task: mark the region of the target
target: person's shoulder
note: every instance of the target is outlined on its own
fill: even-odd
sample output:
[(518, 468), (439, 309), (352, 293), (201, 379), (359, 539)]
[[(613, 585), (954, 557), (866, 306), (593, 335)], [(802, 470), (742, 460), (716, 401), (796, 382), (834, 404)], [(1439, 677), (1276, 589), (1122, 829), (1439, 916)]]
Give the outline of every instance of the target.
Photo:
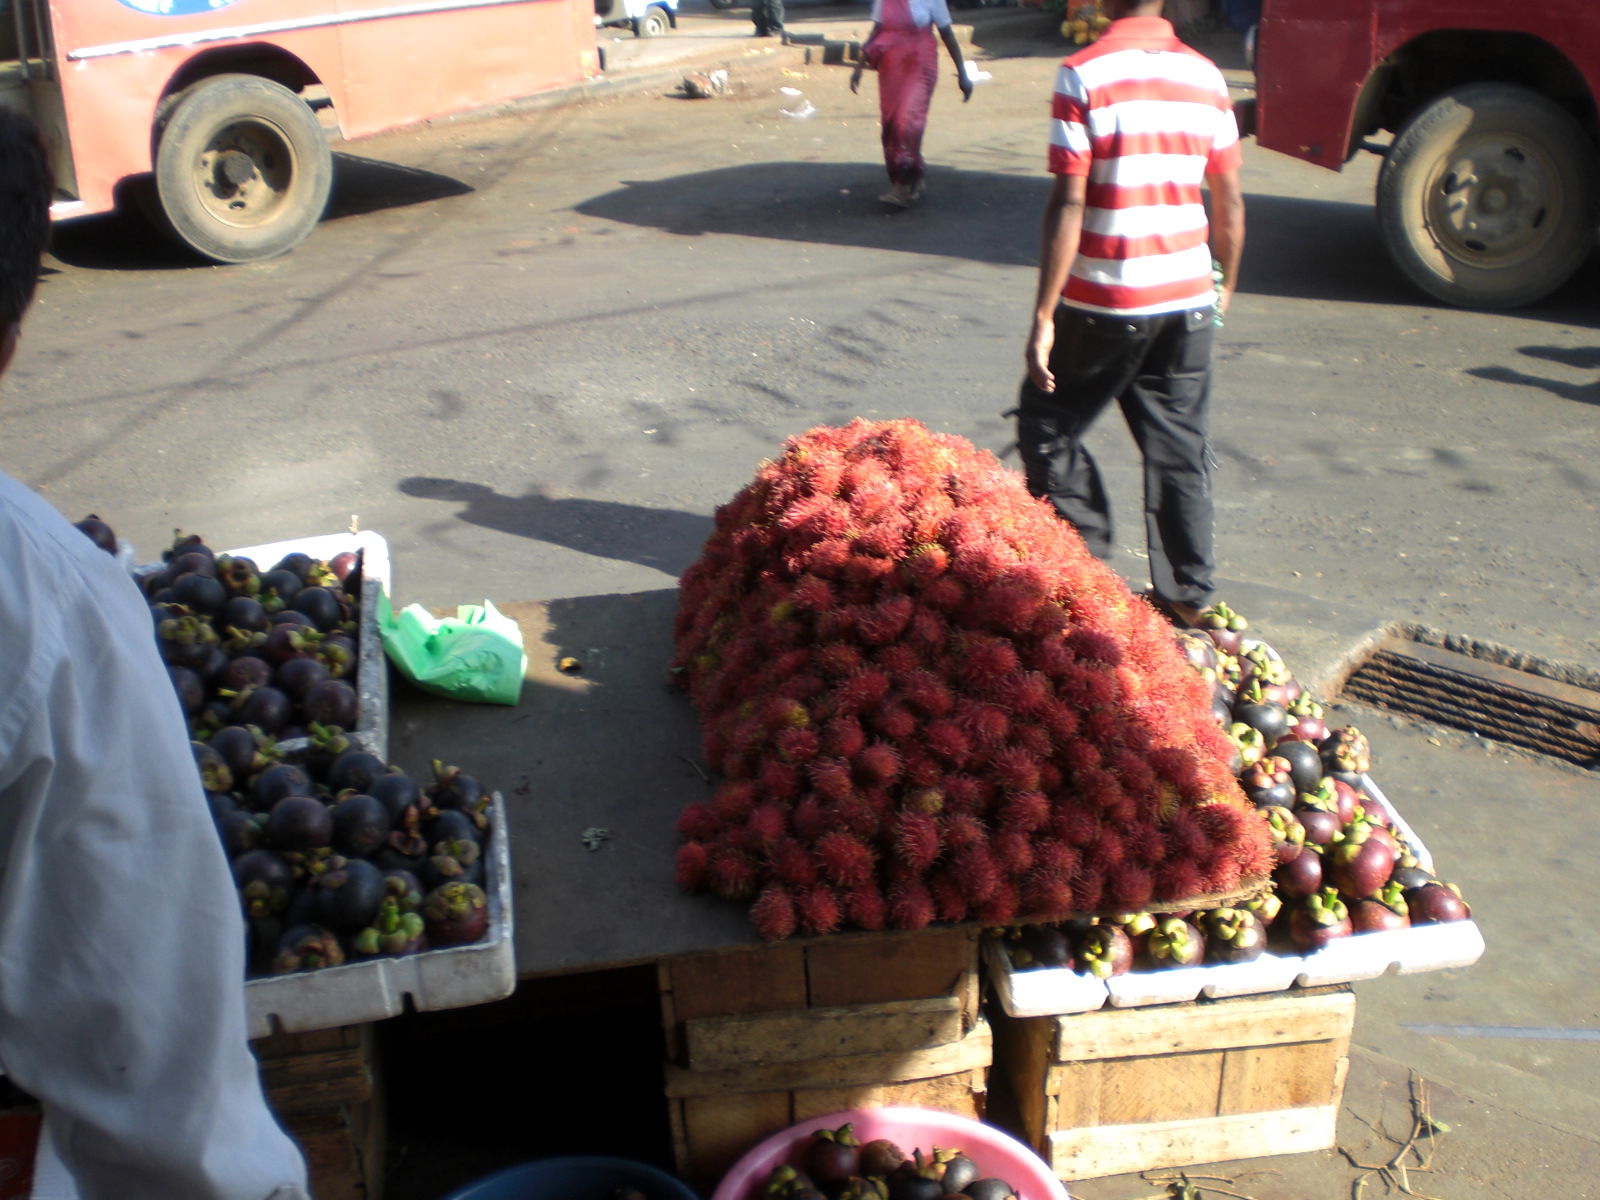
[(0, 472), (0, 558), (12, 586), (3, 590), (15, 604), (47, 605), (55, 611), (76, 606), (94, 606), (124, 600), (131, 583), (121, 562), (97, 546), (44, 498), (4, 472)]

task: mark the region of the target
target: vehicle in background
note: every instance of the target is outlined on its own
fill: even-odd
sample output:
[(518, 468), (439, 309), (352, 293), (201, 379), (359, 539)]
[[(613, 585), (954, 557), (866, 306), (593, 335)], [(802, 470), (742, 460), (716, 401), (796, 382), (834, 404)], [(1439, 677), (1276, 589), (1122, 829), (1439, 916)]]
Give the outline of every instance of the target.
[(1265, 0), (1256, 40), (1256, 98), (1241, 105), (1241, 124), (1263, 146), (1336, 170), (1384, 130), (1395, 135), (1382, 152), (1375, 202), (1387, 252), (1414, 284), (1441, 301), (1468, 307), (1500, 308), (1524, 305), (1546, 296), (1574, 274), (1593, 250), (1600, 221), (1600, 6), (1593, 0), (1541, 0), (1537, 3), (1491, 4), (1478, 0)]
[(184, 245), (217, 262), (245, 262), (284, 253), (311, 233), (327, 205), (333, 171), (329, 132), (351, 139), (581, 81), (600, 70), (587, 0), (0, 0), (0, 105), (31, 113), (50, 143), (59, 193), (51, 215), (61, 220), (112, 211), (132, 186), (153, 179), (155, 214)]
[(594, 0), (594, 23), (596, 28), (609, 27), (628, 27), (638, 37), (656, 37), (677, 27), (678, 0)]

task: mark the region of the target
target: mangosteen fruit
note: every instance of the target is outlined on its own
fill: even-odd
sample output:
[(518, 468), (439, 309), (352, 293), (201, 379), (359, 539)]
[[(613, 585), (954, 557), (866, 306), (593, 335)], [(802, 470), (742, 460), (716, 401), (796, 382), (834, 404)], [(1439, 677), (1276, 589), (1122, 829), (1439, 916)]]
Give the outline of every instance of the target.
[(888, 1178), (888, 1200), (940, 1200), (946, 1190), (942, 1180), (944, 1172), (943, 1166), (925, 1157), (920, 1149), (914, 1149), (911, 1158), (902, 1162)]
[(288, 905), (294, 890), (294, 881), (291, 867), (281, 855), (265, 848), (248, 850), (232, 859), (231, 867), (234, 881), (247, 915), (282, 912)]
[(1192, 966), (1199, 964), (1205, 956), (1205, 939), (1199, 928), (1188, 920), (1170, 916), (1158, 920), (1147, 941), (1146, 954), (1152, 965), (1161, 968)]
[(1270, 806), (1260, 810), (1269, 830), (1277, 863), (1281, 865), (1297, 857), (1304, 845), (1306, 836), (1305, 828), (1293, 811), (1284, 806)]
[(402, 868), (384, 868), (386, 894), (394, 899), (402, 912), (411, 912), (420, 910), (425, 893), (417, 874)]
[(1346, 838), (1329, 847), (1325, 855), (1324, 872), (1328, 882), (1346, 897), (1360, 899), (1375, 895), (1391, 876), (1395, 860), (1392, 848), (1381, 840), (1370, 837)]
[(449, 882), (482, 883), (484, 874), (480, 844), (470, 839), (441, 841), (431, 846), (429, 855), (422, 864), (420, 877), (425, 887), (435, 888)]
[(246, 654), (234, 657), (216, 682), (217, 687), (236, 694), (271, 684), (273, 677), (273, 669), (271, 664), (255, 654)]
[(836, 1129), (816, 1129), (802, 1151), (800, 1167), (815, 1183), (825, 1190), (840, 1187), (849, 1179), (859, 1173), (859, 1143), (850, 1124), (846, 1123)]
[(1288, 762), (1296, 794), (1313, 790), (1321, 780), (1323, 773), (1320, 755), (1315, 747), (1309, 743), (1291, 738), (1279, 740), (1272, 750), (1272, 755)]
[(233, 709), (235, 720), (239, 723), (258, 726), (266, 733), (273, 735), (284, 735), (291, 718), (293, 705), (288, 696), (278, 688), (268, 684), (241, 692), (234, 702)]
[(1238, 906), (1254, 914), (1263, 928), (1268, 928), (1276, 921), (1283, 907), (1283, 900), (1276, 890), (1267, 890), (1243, 902)]
[(358, 552), (351, 550), (345, 550), (336, 554), (329, 559), (327, 564), (329, 569), (342, 584), (349, 588), (352, 577), (359, 579), (360, 558)]
[(1227, 726), (1224, 731), (1228, 738), (1238, 750), (1241, 769), (1249, 767), (1266, 756), (1267, 741), (1260, 731), (1241, 721), (1236, 720)]
[(364, 858), (372, 854), (382, 846), (391, 829), (391, 819), (387, 808), (377, 799), (367, 794), (351, 792), (339, 796), (332, 808), (333, 833), (332, 842), (335, 849), (348, 856)]
[(207, 742), (191, 740), (191, 752), (204, 789), (209, 792), (227, 792), (232, 790), (234, 783), (233, 773), (222, 755)]
[(341, 965), (345, 960), (344, 951), (336, 935), (329, 930), (310, 924), (300, 924), (285, 930), (271, 968), (277, 973), (291, 973), (299, 970)]
[(272, 742), (257, 728), (240, 725), (229, 725), (218, 729), (209, 736), (208, 743), (226, 762), (236, 783), (249, 779), (272, 763), (268, 753)]
[(1195, 669), (1202, 672), (1215, 671), (1218, 659), (1215, 645), (1208, 636), (1196, 630), (1178, 630), (1175, 635), (1180, 651), (1188, 663)]
[(1356, 933), (1386, 931), (1408, 928), (1411, 923), (1408, 903), (1403, 890), (1397, 883), (1390, 882), (1384, 885), (1375, 895), (1357, 900), (1349, 908), (1353, 928)]
[(339, 933), (351, 934), (369, 925), (377, 915), (379, 907), (386, 895), (383, 871), (367, 859), (341, 857), (330, 860), (330, 866), (312, 878), (309, 889), (313, 898), (312, 915), (315, 923)]
[(191, 668), (167, 664), (166, 670), (181, 710), (186, 718), (192, 718), (199, 714), (204, 708), (206, 700), (206, 687), (198, 672)]
[(1249, 766), (1240, 776), (1240, 783), (1248, 799), (1259, 808), (1273, 806), (1285, 807), (1293, 803), (1296, 795), (1292, 777), (1292, 767), (1288, 760), (1273, 754)]
[(397, 769), (389, 769), (370, 783), (367, 791), (385, 805), (391, 816), (391, 820), (398, 821), (402, 813), (409, 808), (416, 808), (421, 802), (421, 789), (413, 777)]
[(1321, 847), (1331, 844), (1343, 827), (1336, 813), (1313, 805), (1299, 804), (1292, 810), (1304, 829), (1305, 841), (1308, 845)]
[(1342, 779), (1329, 777), (1327, 781), (1333, 792), (1335, 799), (1335, 810), (1343, 823), (1347, 824), (1353, 820), (1360, 808), (1366, 792)]
[(189, 572), (174, 579), (172, 583), (172, 594), (175, 601), (184, 605), (196, 613), (208, 616), (219, 613), (227, 602), (228, 597), (222, 582), (213, 575), (196, 572)]
[(1397, 826), (1396, 816), (1393, 809), (1386, 800), (1374, 795), (1368, 789), (1362, 788), (1359, 805), (1367, 818), (1379, 825), (1392, 830)]
[(1357, 783), (1359, 776), (1369, 771), (1371, 766), (1370, 747), (1367, 737), (1354, 725), (1331, 730), (1318, 746), (1328, 775), (1345, 778), (1346, 782)]
[(293, 795), (308, 796), (314, 793), (314, 784), (308, 773), (296, 763), (280, 762), (263, 768), (256, 776), (251, 787), (251, 799), (254, 807), (263, 811), (269, 810), (283, 797)]
[(344, 618), (344, 610), (338, 598), (326, 588), (318, 586), (306, 586), (296, 593), (290, 602), (290, 607), (305, 614), (319, 631), (327, 632), (337, 627)]
[(963, 1189), (963, 1194), (974, 1200), (1016, 1200), (1015, 1190), (1009, 1182), (993, 1177), (988, 1177), (975, 1180)]
[(480, 886), (469, 883), (448, 883), (431, 891), (424, 897), (421, 910), (430, 944), (438, 946), (471, 943), (482, 937), (488, 928), (488, 908), (486, 895)]
[(1317, 747), (1328, 734), (1324, 708), (1308, 694), (1302, 692), (1299, 696), (1289, 702), (1286, 707), (1289, 720), (1289, 727), (1285, 735), (1287, 739), (1302, 741)]
[(322, 636), (309, 625), (300, 625), (290, 622), (275, 622), (269, 629), (260, 649), (260, 655), (275, 667), (280, 666), (291, 658), (313, 655)]
[(860, 1173), (867, 1176), (888, 1177), (906, 1160), (906, 1155), (896, 1143), (886, 1138), (877, 1138), (869, 1141), (861, 1146), (859, 1152), (859, 1165)]
[(1097, 924), (1091, 926), (1082, 933), (1076, 948), (1076, 958), (1080, 968), (1101, 979), (1123, 974), (1131, 969), (1134, 957), (1132, 942), (1123, 927), (1112, 924)]
[(221, 580), (231, 597), (254, 597), (260, 591), (260, 571), (255, 561), (247, 556), (226, 554), (216, 556), (214, 561), (217, 577)]
[[(1233, 711), (1236, 720), (1258, 731), (1269, 746), (1281, 739), (1288, 726), (1287, 714), (1282, 704), (1263, 698), (1245, 698), (1235, 703)], [(1252, 694), (1251, 689), (1259, 693), (1257, 685), (1252, 683), (1246, 693), (1247, 697)]]
[(1353, 926), (1346, 905), (1334, 888), (1326, 887), (1300, 899), (1289, 909), (1288, 936), (1297, 948), (1307, 951), (1314, 951), (1353, 932)]
[(350, 729), (357, 727), (359, 712), (359, 702), (355, 689), (342, 679), (326, 678), (310, 687), (306, 693), (302, 706), (308, 719), (319, 725)]
[(343, 678), (353, 673), (356, 660), (355, 642), (346, 634), (337, 630), (323, 636), (316, 650), (316, 656), (328, 670), (332, 677)]
[(288, 659), (277, 666), (273, 673), (272, 684), (282, 690), (296, 703), (304, 706), (306, 698), (311, 689), (330, 677), (326, 666), (314, 656), (299, 656)]
[(1391, 881), (1396, 883), (1406, 892), (1437, 881), (1435, 876), (1431, 872), (1417, 864), (1405, 864), (1397, 863), (1391, 874)]
[(1280, 864), (1274, 869), (1273, 878), (1276, 887), (1285, 897), (1300, 898), (1315, 894), (1323, 885), (1323, 866), (1322, 857), (1313, 846), (1308, 844), (1294, 858)]
[(336, 794), (349, 790), (370, 794), (376, 781), (388, 771), (388, 767), (377, 755), (357, 747), (342, 754), (330, 765), (326, 777), (327, 786)]
[(455, 766), (446, 766), (439, 760), (433, 760), (432, 767), (434, 782), (427, 790), (427, 795), (436, 808), (454, 808), (469, 812), (478, 811), (488, 806), (489, 797), (476, 777)]
[(1454, 884), (1436, 880), (1404, 892), (1412, 924), (1443, 923), (1469, 919), (1471, 911)]
[(114, 556), (118, 549), (116, 536), (110, 525), (97, 515), (91, 513), (74, 523), (76, 528), (83, 533), (100, 549)]
[(1029, 952), (1035, 965), (1044, 968), (1072, 968), (1074, 964), (1072, 940), (1064, 930), (1055, 925), (1031, 925), (1024, 929), (1022, 935), (1023, 943)]
[(1266, 929), (1256, 914), (1248, 909), (1227, 907), (1201, 913), (1198, 919), (1205, 938), (1206, 958), (1211, 961), (1223, 963), (1236, 963), (1252, 961), (1264, 952), (1268, 939)]
[(303, 580), (316, 561), (311, 555), (303, 552), (291, 552), (286, 554), (274, 565), (273, 570), (290, 572), (297, 579)]
[(213, 811), (213, 819), (222, 845), (230, 858), (236, 858), (260, 846), (263, 820), (261, 814), (256, 814), (236, 807), (228, 811)]
[(264, 606), (271, 612), (279, 611), (287, 607), (303, 586), (303, 580), (292, 572), (280, 568), (270, 570), (261, 574), (259, 596)]
[(264, 841), (271, 848), (282, 851), (308, 851), (330, 846), (333, 833), (332, 810), (319, 798), (308, 795), (290, 795), (278, 800), (269, 810), (263, 831)]
[(1199, 619), (1198, 628), (1210, 638), (1218, 648), (1230, 655), (1238, 655), (1243, 647), (1244, 631), (1248, 626), (1247, 620), (1220, 601), (1205, 609)]
[(942, 1150), (935, 1147), (934, 1158), (943, 1168), (942, 1183), (947, 1195), (960, 1193), (971, 1183), (982, 1177), (981, 1170), (973, 1160), (960, 1150)]

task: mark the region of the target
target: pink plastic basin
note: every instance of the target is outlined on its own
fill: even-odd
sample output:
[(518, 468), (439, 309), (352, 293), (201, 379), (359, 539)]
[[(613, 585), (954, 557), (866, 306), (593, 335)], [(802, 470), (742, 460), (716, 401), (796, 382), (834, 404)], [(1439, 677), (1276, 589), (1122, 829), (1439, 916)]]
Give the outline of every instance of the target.
[(814, 1130), (835, 1129), (848, 1122), (861, 1144), (880, 1138), (890, 1139), (909, 1155), (916, 1148), (929, 1155), (934, 1147), (963, 1150), (980, 1168), (985, 1176), (999, 1177), (1011, 1183), (1020, 1200), (1072, 1200), (1053, 1170), (1028, 1146), (995, 1127), (942, 1111), (907, 1107), (884, 1107), (848, 1110), (812, 1118), (774, 1134), (754, 1146), (735, 1163), (713, 1193), (712, 1200), (753, 1200), (772, 1168), (784, 1162), (797, 1164)]

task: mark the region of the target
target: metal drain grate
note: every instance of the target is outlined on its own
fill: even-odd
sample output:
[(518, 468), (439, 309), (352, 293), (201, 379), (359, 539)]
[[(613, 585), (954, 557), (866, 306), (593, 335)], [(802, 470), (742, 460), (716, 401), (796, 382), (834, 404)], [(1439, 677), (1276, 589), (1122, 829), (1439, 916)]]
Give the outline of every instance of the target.
[(1386, 708), (1590, 768), (1600, 767), (1600, 692), (1401, 637), (1389, 637), (1346, 680), (1341, 697)]

